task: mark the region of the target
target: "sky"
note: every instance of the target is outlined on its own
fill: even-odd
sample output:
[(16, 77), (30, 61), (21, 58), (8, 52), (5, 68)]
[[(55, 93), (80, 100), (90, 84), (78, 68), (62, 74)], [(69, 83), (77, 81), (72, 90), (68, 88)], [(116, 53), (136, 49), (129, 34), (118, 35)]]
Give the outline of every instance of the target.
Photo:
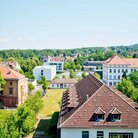
[(65, 49), (87, 47), (109, 46), (129, 45), (138, 43), (138, 0), (0, 0), (0, 49), (60, 49), (58, 48)]

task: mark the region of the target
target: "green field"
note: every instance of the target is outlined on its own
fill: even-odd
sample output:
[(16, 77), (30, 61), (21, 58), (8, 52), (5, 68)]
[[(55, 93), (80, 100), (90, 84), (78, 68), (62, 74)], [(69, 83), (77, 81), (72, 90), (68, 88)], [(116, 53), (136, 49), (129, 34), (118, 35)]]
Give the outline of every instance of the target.
[(53, 113), (60, 110), (60, 106), (61, 100), (63, 93), (65, 90), (66, 89), (48, 89), (46, 94), (44, 98), (43, 99), (44, 103), (44, 107), (43, 108), (40, 112), (38, 116), (41, 117), (48, 117), (52, 116)]

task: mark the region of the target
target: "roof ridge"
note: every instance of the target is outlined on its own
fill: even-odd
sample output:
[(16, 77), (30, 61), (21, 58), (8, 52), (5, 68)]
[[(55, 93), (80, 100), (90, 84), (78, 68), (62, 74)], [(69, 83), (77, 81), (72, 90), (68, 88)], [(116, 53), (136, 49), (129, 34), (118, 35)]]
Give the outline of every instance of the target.
[(89, 99), (85, 101), (79, 108), (75, 110), (75, 112), (68, 117), (63, 123), (59, 125), (59, 127), (63, 126), (77, 111), (78, 113), (78, 109), (79, 110), (90, 100), (93, 96), (94, 95), (101, 89), (105, 86), (103, 84), (99, 89), (88, 98)]

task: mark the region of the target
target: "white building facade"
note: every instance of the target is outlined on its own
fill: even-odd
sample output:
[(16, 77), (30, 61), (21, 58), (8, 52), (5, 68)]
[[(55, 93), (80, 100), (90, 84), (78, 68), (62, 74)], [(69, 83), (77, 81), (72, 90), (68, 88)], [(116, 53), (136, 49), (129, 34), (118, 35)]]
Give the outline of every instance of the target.
[(70, 87), (71, 86), (72, 86), (78, 82), (77, 79), (71, 78), (58, 78), (54, 80), (53, 80), (50, 85), (50, 88), (56, 88), (65, 89)]
[(130, 73), (135, 71), (138, 70), (138, 59), (124, 59), (116, 55), (114, 56), (109, 59), (104, 63), (103, 64), (103, 82), (104, 82), (108, 85), (115, 86), (120, 82), (125, 71), (127, 76), (128, 75), (130, 74)]
[(71, 128), (61, 128), (61, 138), (138, 138), (138, 129), (134, 129), (122, 128), (121, 129), (117, 128), (112, 129), (110, 128), (101, 128), (103, 129), (99, 128), (95, 129), (74, 128), (73, 129)]
[(56, 71), (59, 72), (63, 72), (64, 70), (64, 60), (66, 60), (62, 57), (51, 57), (49, 56), (45, 58), (45, 59), (44, 61), (43, 59), (44, 65), (55, 65), (56, 67)]
[(42, 65), (44, 66), (38, 66), (33, 69), (33, 74), (36, 80), (41, 80), (42, 76), (45, 76), (48, 81), (52, 81), (56, 75), (56, 66), (52, 65), (53, 66)]

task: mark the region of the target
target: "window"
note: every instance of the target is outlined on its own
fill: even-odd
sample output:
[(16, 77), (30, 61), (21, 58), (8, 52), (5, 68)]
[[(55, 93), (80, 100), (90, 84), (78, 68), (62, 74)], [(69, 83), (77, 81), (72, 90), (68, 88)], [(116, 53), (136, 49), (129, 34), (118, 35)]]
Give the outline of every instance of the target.
[(112, 86), (112, 82), (108, 82), (110, 83), (108, 84)]
[(68, 85), (64, 84), (64, 88), (67, 88), (67, 86)]
[(112, 73), (112, 69), (110, 69), (109, 72)]
[(13, 88), (9, 88), (9, 94), (13, 94)]
[(122, 69), (122, 73), (124, 73), (124, 69)]
[(109, 133), (109, 138), (133, 138), (133, 133)]
[(116, 86), (116, 82), (113, 82), (113, 86)]
[(89, 131), (82, 131), (82, 138), (89, 138)]
[(120, 73), (120, 69), (118, 69), (118, 73)]
[(14, 83), (10, 82), (10, 86), (11, 85)]
[(131, 69), (131, 72), (133, 72), (133, 69)]
[(120, 79), (120, 75), (118, 75), (118, 79)]
[(100, 121), (104, 120), (104, 114), (95, 114), (96, 118), (96, 121)]
[(43, 70), (41, 70), (41, 76), (43, 76)]
[(110, 80), (112, 80), (112, 75), (110, 75)]
[(111, 119), (113, 122), (121, 120), (120, 119), (121, 114), (112, 114), (111, 117)]
[(97, 138), (104, 138), (104, 132), (102, 131), (97, 131)]
[(116, 75), (114, 75), (114, 80), (116, 80)]
[(116, 69), (114, 69), (114, 73), (116, 73)]
[(126, 72), (128, 72), (128, 69), (126, 69)]

